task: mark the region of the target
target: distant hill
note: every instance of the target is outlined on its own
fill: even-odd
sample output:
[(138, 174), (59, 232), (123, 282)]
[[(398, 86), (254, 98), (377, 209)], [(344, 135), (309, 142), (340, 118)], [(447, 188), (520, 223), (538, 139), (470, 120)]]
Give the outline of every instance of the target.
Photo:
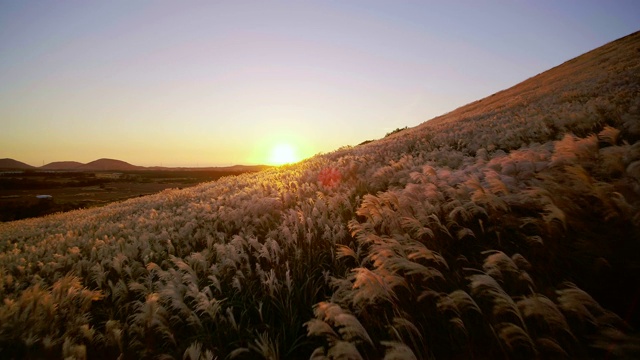
[(8, 158), (3, 158), (5, 159), (0, 159), (0, 169), (34, 169), (35, 167), (16, 160)]
[(63, 171), (67, 170), (82, 171), (139, 171), (143, 170), (156, 171), (210, 171), (233, 172), (253, 172), (265, 170), (271, 167), (267, 165), (238, 165), (218, 167), (165, 167), (157, 166), (147, 167), (134, 165), (121, 160), (103, 158), (85, 164), (77, 161), (55, 161), (39, 167), (35, 167), (13, 159), (6, 158), (0, 160), (0, 169), (11, 170), (23, 170), (27, 169), (42, 170), (56, 170)]
[(102, 158), (88, 163), (75, 168), (75, 170), (96, 171), (121, 171), (144, 170), (145, 167), (138, 166), (119, 160)]
[(84, 165), (84, 164), (79, 162), (73, 161), (60, 161), (56, 162), (52, 162), (38, 168), (40, 169), (53, 170), (72, 170)]

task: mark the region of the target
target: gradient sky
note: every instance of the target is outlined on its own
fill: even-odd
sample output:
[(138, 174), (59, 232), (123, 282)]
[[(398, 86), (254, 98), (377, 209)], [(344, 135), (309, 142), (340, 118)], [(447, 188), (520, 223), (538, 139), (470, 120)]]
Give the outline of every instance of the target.
[(120, 159), (137, 165), (204, 166), (269, 163), (273, 148), (288, 143), (302, 158), (379, 137), (398, 127), (413, 126), (508, 87), (592, 49), (640, 29), (640, 1), (547, 0), (543, 1), (72, 1), (0, 1), (0, 158), (12, 158), (35, 166), (54, 161), (70, 160), (87, 162), (103, 157)]

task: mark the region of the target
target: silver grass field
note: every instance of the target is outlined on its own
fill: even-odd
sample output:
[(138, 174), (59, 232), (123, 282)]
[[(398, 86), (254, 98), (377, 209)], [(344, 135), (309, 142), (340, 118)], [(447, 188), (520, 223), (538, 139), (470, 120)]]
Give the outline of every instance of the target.
[(0, 358), (143, 359), (452, 359), (640, 358), (640, 347), (640, 95), (640, 33), (635, 33), (570, 61), (509, 89), (427, 122), (376, 141), (312, 157), (299, 163), (223, 179), (182, 190), (176, 189), (101, 207), (0, 224)]

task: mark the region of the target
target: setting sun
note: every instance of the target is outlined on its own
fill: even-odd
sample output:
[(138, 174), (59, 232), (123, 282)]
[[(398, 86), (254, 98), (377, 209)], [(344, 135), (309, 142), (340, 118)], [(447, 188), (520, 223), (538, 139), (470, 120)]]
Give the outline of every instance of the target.
[(272, 149), (270, 158), (269, 160), (271, 164), (276, 165), (281, 165), (289, 163), (293, 163), (299, 161), (299, 158), (297, 154), (296, 149), (292, 146), (288, 144), (278, 144)]

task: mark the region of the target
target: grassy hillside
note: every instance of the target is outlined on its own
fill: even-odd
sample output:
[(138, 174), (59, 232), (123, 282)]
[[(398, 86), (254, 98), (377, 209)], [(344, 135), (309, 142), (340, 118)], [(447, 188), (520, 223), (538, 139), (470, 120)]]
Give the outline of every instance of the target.
[(361, 146), (345, 148), (292, 165), (229, 178), (183, 190), (172, 190), (99, 208), (0, 225), (0, 358), (171, 358), (196, 359), (311, 358), (317, 359), (534, 358), (640, 358), (640, 311), (640, 108), (640, 33), (635, 33), (573, 60), (509, 89), (420, 125)]

